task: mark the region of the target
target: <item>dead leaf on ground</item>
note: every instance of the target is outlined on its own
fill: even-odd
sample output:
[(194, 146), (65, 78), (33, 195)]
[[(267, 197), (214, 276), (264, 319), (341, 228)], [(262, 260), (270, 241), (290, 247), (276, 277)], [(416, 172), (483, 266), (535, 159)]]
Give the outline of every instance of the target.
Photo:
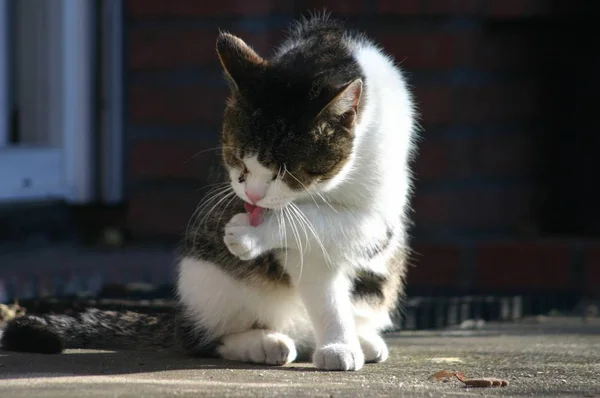
[(446, 382), (455, 377), (453, 372), (452, 372), (445, 370), (441, 370), (432, 375), (427, 379), (430, 381), (435, 381)]
[(509, 382), (505, 379), (493, 378), (482, 378), (470, 379), (466, 377), (464, 373), (460, 372), (455, 372), (446, 370), (442, 370), (435, 373), (427, 379), (431, 381), (447, 382), (454, 378), (455, 378), (464, 383), (466, 387), (504, 387), (508, 386)]

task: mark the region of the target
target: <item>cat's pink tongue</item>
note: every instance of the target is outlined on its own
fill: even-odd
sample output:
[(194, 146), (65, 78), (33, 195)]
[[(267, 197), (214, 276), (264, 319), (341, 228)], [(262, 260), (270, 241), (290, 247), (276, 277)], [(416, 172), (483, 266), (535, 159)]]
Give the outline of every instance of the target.
[(266, 210), (266, 209), (261, 207), (250, 204), (246, 202), (245, 204), (244, 202), (245, 210), (248, 212), (250, 216), (250, 225), (254, 227), (255, 227), (261, 224), (264, 220), (264, 214)]

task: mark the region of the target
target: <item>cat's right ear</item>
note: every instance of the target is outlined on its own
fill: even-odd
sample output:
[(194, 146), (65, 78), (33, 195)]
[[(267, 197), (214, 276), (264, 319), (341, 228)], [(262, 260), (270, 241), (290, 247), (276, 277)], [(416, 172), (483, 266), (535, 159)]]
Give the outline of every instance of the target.
[(217, 40), (216, 47), (219, 58), (232, 89), (238, 90), (245, 80), (250, 78), (265, 67), (266, 61), (261, 57), (240, 38), (231, 34), (225, 32), (221, 32)]

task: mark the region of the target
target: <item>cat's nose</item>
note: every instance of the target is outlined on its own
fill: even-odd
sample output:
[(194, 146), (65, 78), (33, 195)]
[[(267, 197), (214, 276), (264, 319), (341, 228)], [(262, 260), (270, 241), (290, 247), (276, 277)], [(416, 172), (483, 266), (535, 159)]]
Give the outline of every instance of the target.
[(249, 191), (245, 191), (246, 196), (255, 204), (259, 201), (265, 196), (263, 195), (258, 194), (247, 192)]

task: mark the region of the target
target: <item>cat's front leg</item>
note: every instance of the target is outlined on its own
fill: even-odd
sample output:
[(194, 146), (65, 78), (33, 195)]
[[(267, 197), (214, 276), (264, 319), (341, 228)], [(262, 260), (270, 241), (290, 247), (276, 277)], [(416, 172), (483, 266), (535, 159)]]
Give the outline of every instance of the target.
[(238, 213), (226, 225), (225, 227), (223, 240), (231, 253), (242, 260), (250, 260), (255, 258), (267, 251), (268, 249), (264, 243), (264, 239), (259, 229), (250, 225), (250, 216), (246, 213)]
[(332, 370), (355, 371), (363, 367), (365, 359), (356, 330), (350, 294), (350, 283), (347, 277), (343, 272), (330, 269), (324, 263), (322, 268), (311, 268), (311, 275), (303, 275), (298, 284), (299, 291), (314, 328), (316, 347), (313, 357), (313, 363), (317, 369)]

